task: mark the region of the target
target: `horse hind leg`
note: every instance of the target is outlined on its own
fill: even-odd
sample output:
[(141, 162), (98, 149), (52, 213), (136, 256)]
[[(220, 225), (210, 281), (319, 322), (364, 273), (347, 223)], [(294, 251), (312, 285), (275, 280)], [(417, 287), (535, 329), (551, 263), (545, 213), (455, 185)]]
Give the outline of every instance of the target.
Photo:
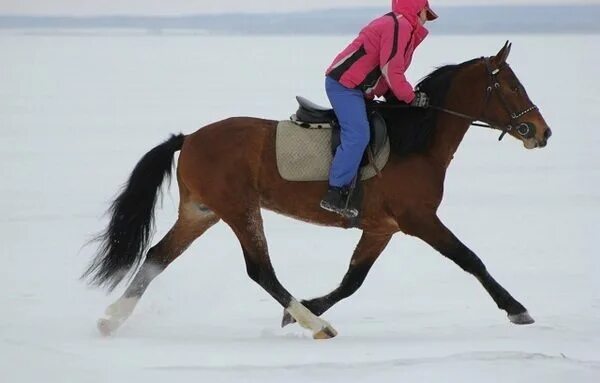
[(188, 202), (180, 204), (179, 216), (177, 221), (167, 234), (154, 246), (148, 252), (144, 261), (123, 295), (106, 309), (104, 317), (98, 320), (97, 326), (102, 335), (108, 336), (118, 329), (129, 317), (151, 282), (155, 278), (172, 262), (187, 249), (192, 242), (219, 221), (219, 217), (204, 205), (193, 202)]

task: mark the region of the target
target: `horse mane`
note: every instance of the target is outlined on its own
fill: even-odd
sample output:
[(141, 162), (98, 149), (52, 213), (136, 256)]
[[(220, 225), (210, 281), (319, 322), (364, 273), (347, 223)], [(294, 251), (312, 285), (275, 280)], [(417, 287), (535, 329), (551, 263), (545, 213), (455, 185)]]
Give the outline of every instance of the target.
[[(369, 105), (371, 110), (377, 110), (382, 116), (386, 120), (392, 153), (402, 157), (410, 154), (423, 152), (428, 148), (437, 126), (438, 111), (431, 109), (414, 108), (404, 107), (394, 108), (393, 105), (407, 105), (398, 100), (394, 96), (386, 97), (387, 102), (383, 103), (374, 102)], [(422, 79), (418, 84), (416, 88), (429, 96), (431, 105), (441, 106), (445, 105), (445, 98), (455, 74), (462, 69), (474, 63), (478, 58), (458, 64), (452, 64), (439, 67)]]

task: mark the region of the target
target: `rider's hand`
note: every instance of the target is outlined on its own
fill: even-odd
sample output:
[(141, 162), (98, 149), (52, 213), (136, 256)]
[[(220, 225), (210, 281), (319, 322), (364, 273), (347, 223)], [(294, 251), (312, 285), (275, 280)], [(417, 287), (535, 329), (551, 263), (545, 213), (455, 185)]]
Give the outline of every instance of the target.
[(425, 93), (421, 91), (417, 91), (416, 93), (415, 91), (415, 97), (413, 101), (412, 101), (410, 105), (414, 107), (425, 108), (429, 107), (429, 98), (426, 93)]

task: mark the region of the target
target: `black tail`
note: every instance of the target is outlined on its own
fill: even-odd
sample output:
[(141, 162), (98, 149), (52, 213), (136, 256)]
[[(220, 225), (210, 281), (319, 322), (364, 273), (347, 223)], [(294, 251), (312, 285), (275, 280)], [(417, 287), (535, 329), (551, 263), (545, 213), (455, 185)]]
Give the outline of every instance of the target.
[(97, 286), (105, 286), (112, 291), (128, 274), (137, 268), (142, 260), (151, 238), (154, 225), (154, 207), (165, 177), (170, 180), (173, 163), (174, 153), (182, 148), (185, 135), (173, 135), (168, 140), (149, 151), (137, 164), (120, 194), (114, 201), (109, 210), (111, 217), (110, 222), (106, 230), (98, 236), (97, 240), (101, 242), (100, 249), (82, 278), (90, 278), (90, 283)]

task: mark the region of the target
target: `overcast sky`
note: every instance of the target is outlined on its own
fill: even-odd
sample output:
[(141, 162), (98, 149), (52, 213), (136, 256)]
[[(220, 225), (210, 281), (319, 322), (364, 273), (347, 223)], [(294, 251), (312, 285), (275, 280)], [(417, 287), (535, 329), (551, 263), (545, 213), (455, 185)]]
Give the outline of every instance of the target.
[[(194, 0), (68, 0), (0, 0), (0, 14), (24, 14), (47, 15), (65, 14), (72, 15), (123, 14), (141, 14), (164, 15), (199, 13), (228, 12), (263, 12), (304, 10), (341, 7), (364, 6), (385, 6), (390, 4), (391, 0)], [(550, 4), (600, 4), (600, 0), (429, 0), (433, 8), (437, 5), (479, 5), (502, 4), (527, 4), (531, 5)]]

